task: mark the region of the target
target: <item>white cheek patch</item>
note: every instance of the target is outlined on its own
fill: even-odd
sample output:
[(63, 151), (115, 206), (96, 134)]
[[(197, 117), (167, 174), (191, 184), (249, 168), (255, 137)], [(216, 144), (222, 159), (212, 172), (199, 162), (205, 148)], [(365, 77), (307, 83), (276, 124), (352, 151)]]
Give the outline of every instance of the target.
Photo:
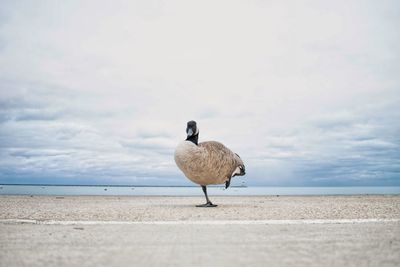
[(241, 172), (239, 167), (236, 167), (236, 168), (232, 174), (231, 177), (232, 177), (236, 174), (240, 174)]

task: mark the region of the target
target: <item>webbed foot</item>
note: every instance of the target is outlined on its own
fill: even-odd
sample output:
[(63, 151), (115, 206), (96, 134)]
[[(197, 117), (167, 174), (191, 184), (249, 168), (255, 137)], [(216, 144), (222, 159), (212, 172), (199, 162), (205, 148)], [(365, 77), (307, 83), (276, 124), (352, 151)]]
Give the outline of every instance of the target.
[(229, 178), (225, 183), (225, 189), (226, 189), (230, 186), (231, 178)]
[(215, 207), (219, 206), (211, 203), (212, 202), (207, 202), (207, 203), (199, 205), (196, 205), (196, 207)]

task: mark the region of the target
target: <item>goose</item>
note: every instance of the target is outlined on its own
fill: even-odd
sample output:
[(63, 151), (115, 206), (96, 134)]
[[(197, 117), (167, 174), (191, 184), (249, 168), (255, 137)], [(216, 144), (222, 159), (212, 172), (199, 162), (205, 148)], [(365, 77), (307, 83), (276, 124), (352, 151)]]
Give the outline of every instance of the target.
[(201, 205), (196, 205), (196, 207), (217, 207), (209, 199), (207, 193), (207, 185), (216, 184), (225, 184), (225, 188), (229, 187), (232, 177), (245, 175), (245, 166), (239, 155), (233, 152), (221, 143), (216, 141), (210, 141), (198, 143), (199, 133), (199, 129), (196, 122), (192, 120), (188, 122), (186, 130), (187, 136), (186, 140), (179, 143), (175, 151), (174, 158), (177, 166), (189, 180), (201, 186), (206, 199), (206, 203)]

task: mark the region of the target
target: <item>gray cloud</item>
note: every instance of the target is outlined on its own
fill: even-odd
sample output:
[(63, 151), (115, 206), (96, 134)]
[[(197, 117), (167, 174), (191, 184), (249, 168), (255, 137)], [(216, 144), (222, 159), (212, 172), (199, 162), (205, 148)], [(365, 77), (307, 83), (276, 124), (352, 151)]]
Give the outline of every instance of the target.
[(311, 1), (307, 4), (273, 2), (262, 3), (225, 1), (214, 3), (211, 9), (208, 3), (174, 2), (164, 3), (133, 1), (110, 5), (106, 0), (94, 3), (77, 1), (59, 4), (49, 2), (21, 3), (10, 1), (3, 3), (0, 12), (0, 157), (0, 182), (115, 183), (158, 184), (189, 184), (173, 163), (174, 146), (185, 137), (186, 120), (198, 120), (201, 140), (219, 140), (245, 159), (248, 175), (241, 179), (250, 185), (399, 185), (400, 153), (400, 109), (399, 76), (400, 64), (397, 3), (393, 1), (378, 4), (373, 1), (356, 1), (351, 4)]

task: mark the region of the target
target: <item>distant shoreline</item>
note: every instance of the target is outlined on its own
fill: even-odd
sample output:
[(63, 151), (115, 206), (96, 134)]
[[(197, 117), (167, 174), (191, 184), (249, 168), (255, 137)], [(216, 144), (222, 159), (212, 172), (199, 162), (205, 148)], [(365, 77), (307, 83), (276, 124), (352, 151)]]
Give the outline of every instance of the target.
[[(5, 186), (71, 186), (92, 187), (162, 187), (167, 187), (188, 188), (196, 188), (200, 186), (198, 185), (104, 185), (100, 184), (100, 185), (95, 184), (97, 185), (83, 184), (85, 185), (77, 184), (26, 184), (18, 184), (0, 183), (0, 186), (4, 185)], [(244, 185), (239, 185), (237, 186), (231, 185), (230, 188), (244, 188), (249, 187)], [(225, 187), (222, 185), (210, 185), (207, 187)]]
[[(87, 185), (33, 184), (28, 185), (24, 184), (0, 184), (0, 195), (113, 195), (120, 196), (124, 195), (159, 196), (203, 196), (203, 193), (199, 186), (194, 185), (184, 186), (164, 186), (158, 185), (154, 186), (146, 185)], [(280, 187), (250, 186), (240, 185), (232, 186), (227, 189), (223, 186), (219, 185), (208, 186), (209, 190), (209, 195), (215, 196), (216, 195), (226, 196), (231, 195), (240, 195), (245, 196), (256, 195), (261, 196), (270, 195), (274, 196), (281, 195), (400, 195), (400, 186), (390, 186), (382, 187), (373, 186), (365, 187), (348, 186), (336, 187)]]
[[(12, 183), (0, 183), (0, 186), (60, 186), (70, 186), (93, 187), (161, 187), (159, 188), (165, 187), (188, 188), (196, 188), (200, 185), (140, 185), (122, 184), (118, 185), (98, 184), (46, 184)], [(259, 187), (282, 188), (335, 188), (344, 187), (342, 188), (351, 187), (358, 187), (362, 188), (363, 187), (367, 188), (374, 187), (400, 187), (400, 185), (328, 185), (330, 186), (324, 185), (265, 185), (231, 185), (230, 188), (236, 188)], [(223, 185), (210, 185), (207, 187), (226, 187)]]

